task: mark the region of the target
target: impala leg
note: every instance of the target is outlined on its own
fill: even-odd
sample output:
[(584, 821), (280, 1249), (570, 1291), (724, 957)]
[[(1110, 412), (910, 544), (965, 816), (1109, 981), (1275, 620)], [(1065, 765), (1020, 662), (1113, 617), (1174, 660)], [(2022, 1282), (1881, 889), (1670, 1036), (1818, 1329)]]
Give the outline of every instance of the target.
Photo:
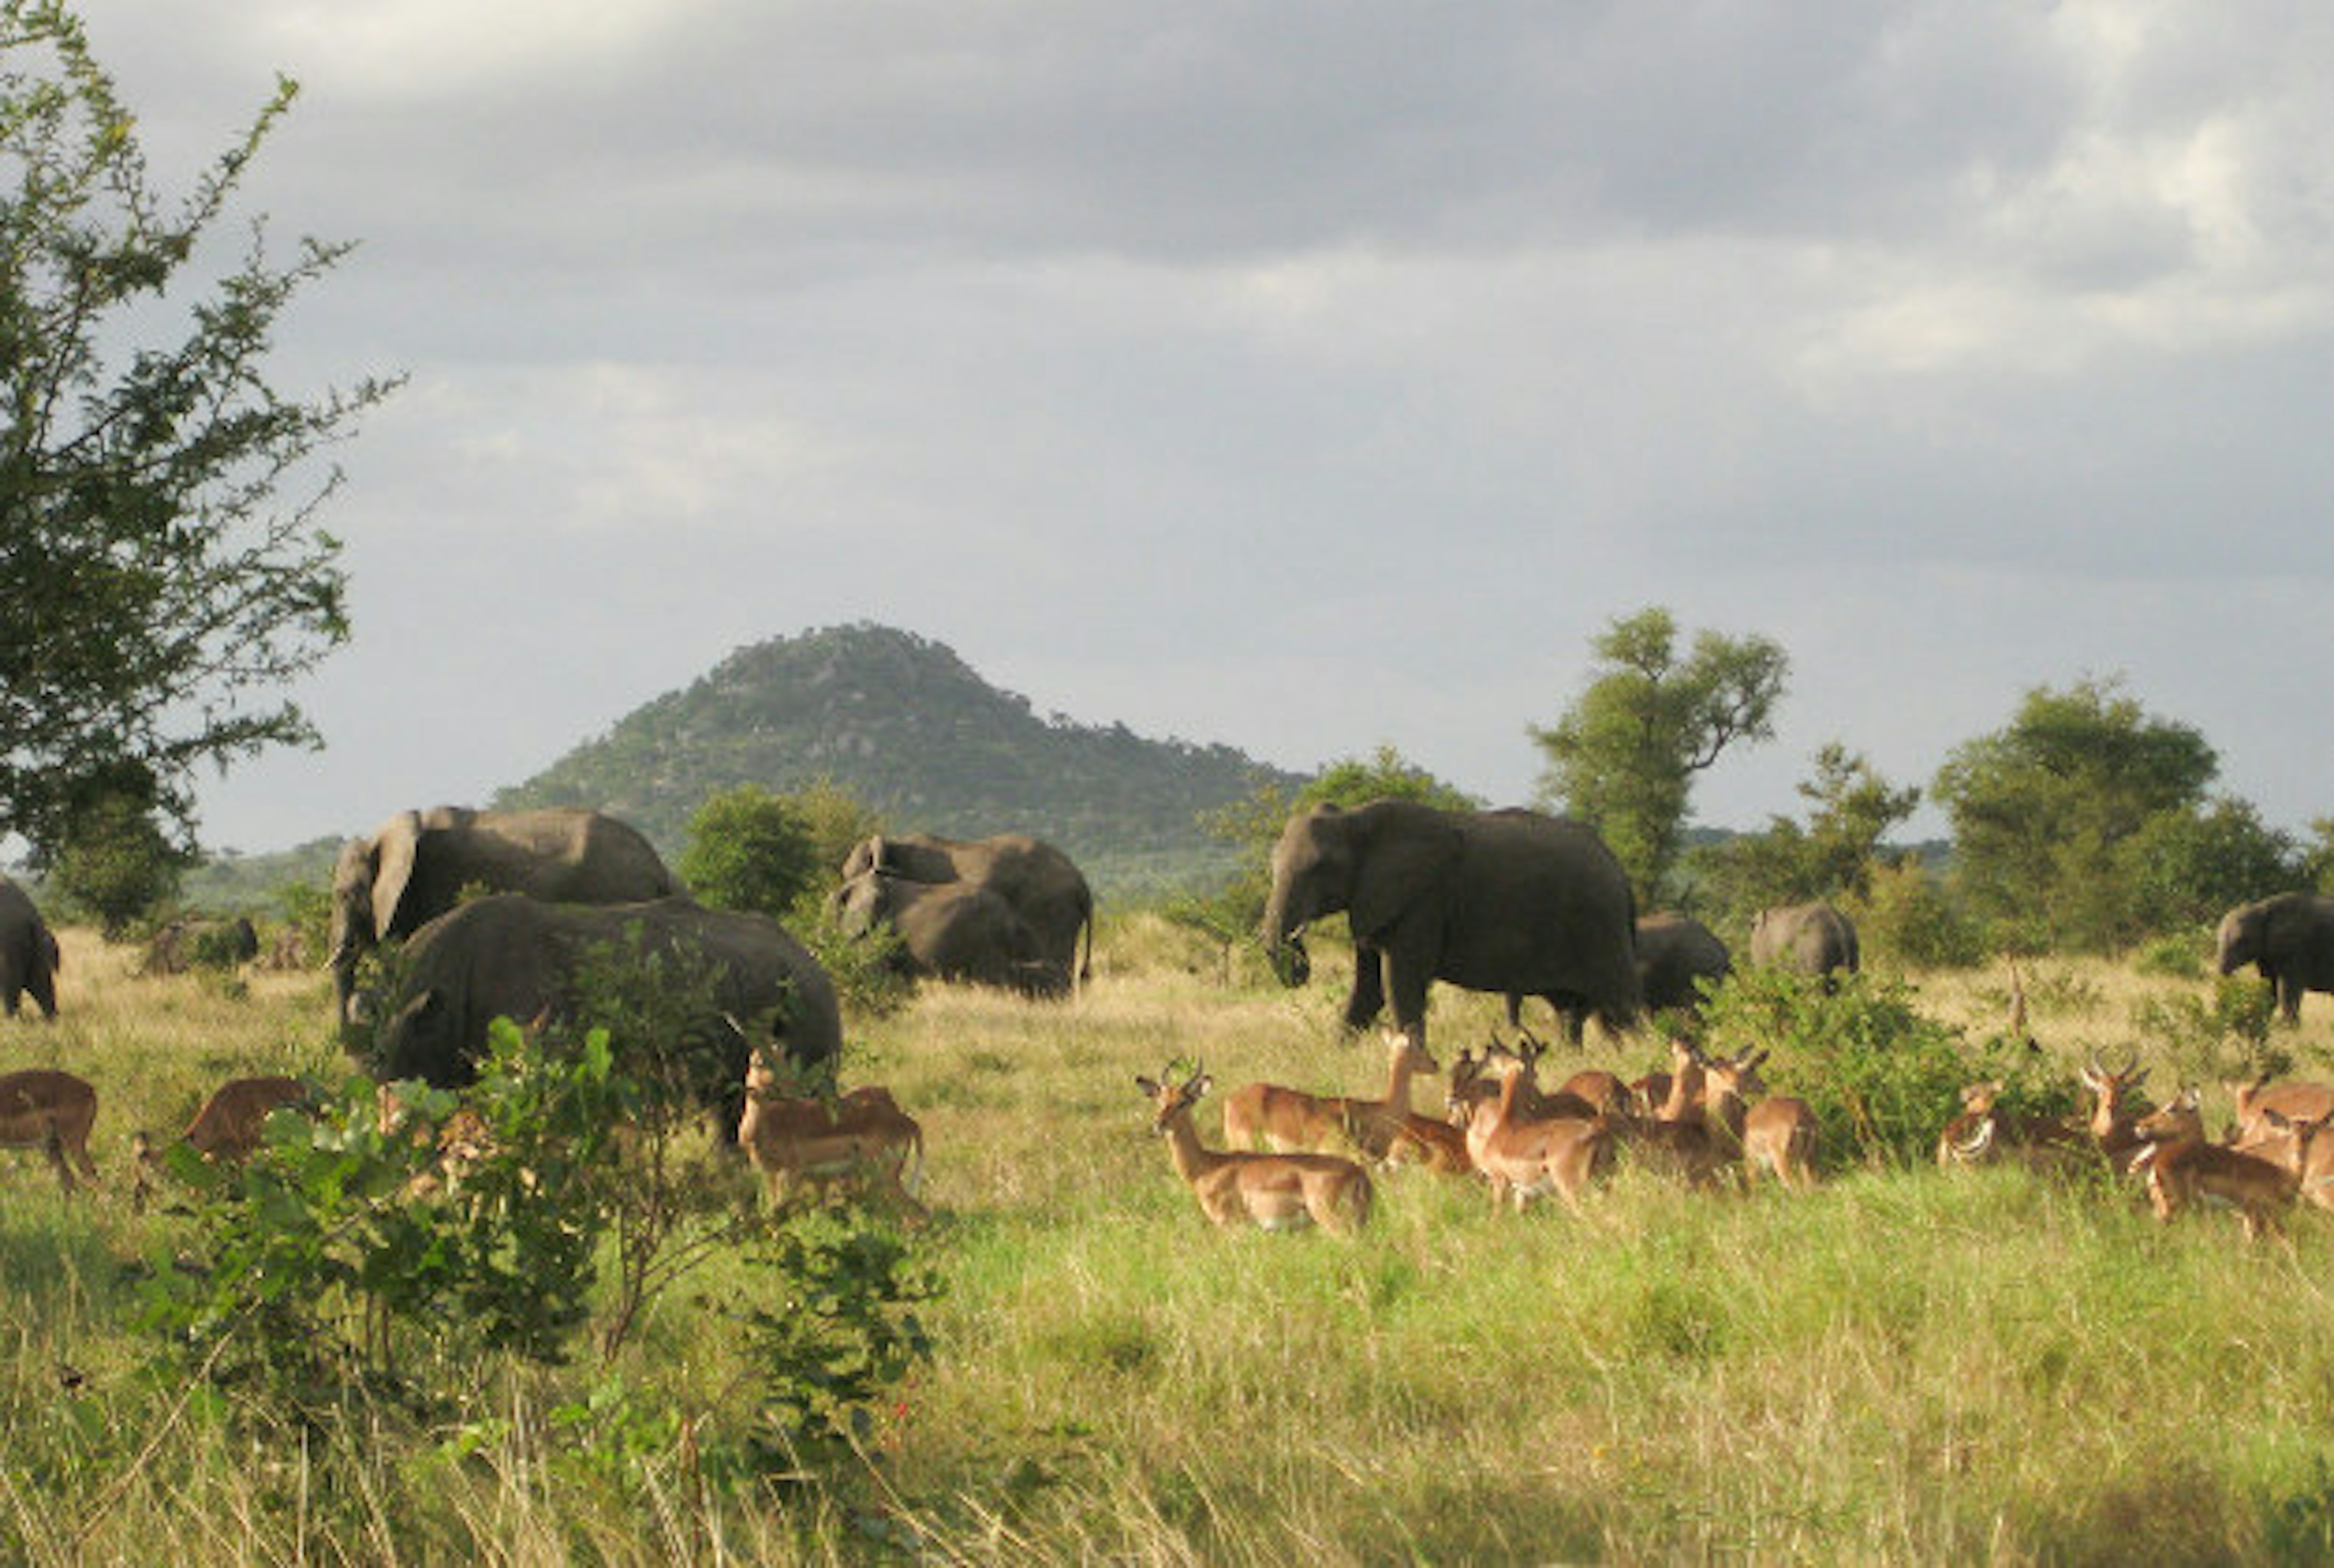
[(43, 1140), (43, 1150), (50, 1163), (56, 1173), (63, 1191), (69, 1196), (76, 1190), (76, 1184), (71, 1167), (66, 1159), (62, 1138), (54, 1125), (51, 1124), (47, 1129)]

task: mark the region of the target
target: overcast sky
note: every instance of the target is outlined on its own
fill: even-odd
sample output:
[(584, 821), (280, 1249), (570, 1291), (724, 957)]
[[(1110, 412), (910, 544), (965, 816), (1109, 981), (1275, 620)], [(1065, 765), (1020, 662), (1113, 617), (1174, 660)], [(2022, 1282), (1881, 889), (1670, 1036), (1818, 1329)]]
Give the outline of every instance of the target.
[(1685, 627), (1775, 638), (1793, 659), (1777, 739), (1703, 775), (1696, 817), (1745, 828), (1802, 808), (1791, 787), (1830, 739), (1924, 788), (1953, 746), (2007, 723), (2027, 689), (2117, 673), (2150, 713), (2197, 726), (2221, 753), (2223, 785), (2287, 828), (2334, 812), (2334, 8), (2310, 2), (1262, 4), (947, 0), (85, 0), (92, 34), (165, 173), (215, 157), (285, 72), (304, 89), (246, 188), (274, 233), (362, 241), (285, 322), (276, 366), (294, 390), (401, 370), (411, 382), (341, 455), (349, 483), (328, 514), (352, 579), (354, 640), (297, 692), (329, 747), (248, 765), (204, 790), (206, 841), (255, 851), (364, 828), (403, 806), (481, 801), (747, 643), (863, 619), (934, 637), (1038, 708), (1308, 767), (1384, 744), (1496, 803), (1529, 798), (1542, 761), (1528, 736), (1579, 695), (1600, 629), (1654, 603)]

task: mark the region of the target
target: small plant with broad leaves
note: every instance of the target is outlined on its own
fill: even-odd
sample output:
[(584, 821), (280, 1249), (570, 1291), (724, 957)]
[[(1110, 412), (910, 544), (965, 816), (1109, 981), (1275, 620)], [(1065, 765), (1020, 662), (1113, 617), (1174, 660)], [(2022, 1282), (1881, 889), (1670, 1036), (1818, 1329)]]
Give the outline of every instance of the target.
[(491, 1030), (487, 1059), (468, 1104), (477, 1125), (458, 1170), (440, 1145), (459, 1108), (453, 1095), (415, 1082), (392, 1086), (397, 1111), (388, 1116), (371, 1082), (353, 1078), (312, 1116), (289, 1109), (270, 1115), (261, 1148), (242, 1166), (210, 1164), (184, 1144), (168, 1151), (168, 1169), (194, 1197), (195, 1265), (155, 1271), (143, 1317), (177, 1355), (221, 1381), (246, 1384), (296, 1411), (325, 1407), (352, 1387), (392, 1390), (428, 1409), (431, 1393), (400, 1372), (407, 1351), (424, 1346), (437, 1361), (458, 1364), (484, 1352), (507, 1352), (544, 1363), (564, 1361), (595, 1276), (594, 1170), (604, 1163), (612, 1130), (632, 1111), (632, 1088), (612, 1074), (605, 1034), (593, 1033), (572, 1052), (545, 1051), (506, 1019)]
[(775, 1220), (747, 1249), (755, 1272), (772, 1285), (759, 1303), (732, 1311), (747, 1341), (747, 1360), (757, 1371), (757, 1415), (749, 1444), (763, 1467), (787, 1473), (869, 1448), (876, 1434), (882, 1399), (932, 1352), (917, 1308), (940, 1294), (940, 1282), (930, 1270), (915, 1263), (899, 1233), (870, 1223), (862, 1213), (823, 1207), (795, 1211)]

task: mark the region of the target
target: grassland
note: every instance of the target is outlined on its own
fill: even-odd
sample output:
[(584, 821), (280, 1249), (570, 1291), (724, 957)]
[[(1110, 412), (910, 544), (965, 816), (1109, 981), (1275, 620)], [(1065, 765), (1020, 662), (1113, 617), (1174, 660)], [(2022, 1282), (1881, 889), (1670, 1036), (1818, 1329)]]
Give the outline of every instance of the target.
[[(2334, 1560), (2334, 1215), (2299, 1215), (2286, 1241), (2248, 1246), (2224, 1215), (2159, 1228), (2127, 1191), (2043, 1184), (2017, 1172), (1832, 1170), (1816, 1196), (1695, 1197), (1626, 1170), (1580, 1215), (1492, 1213), (1478, 1188), (1408, 1172), (1385, 1178), (1371, 1229), (1356, 1241), (1213, 1232), (1172, 1173), (1131, 1081), (1176, 1057), (1203, 1062), (1226, 1089), (1253, 1076), (1355, 1091), (1375, 1083), (1378, 1053), (1336, 1039), (1333, 975), (1297, 993), (1234, 983), (1164, 927), (1139, 919), (1107, 929), (1089, 991), (1059, 1006), (962, 990), (930, 992), (894, 1018), (854, 1024), (850, 1078), (887, 1082), (926, 1126), (935, 1222), (915, 1243), (949, 1287), (931, 1316), (937, 1352), (880, 1422), (866, 1463), (825, 1484), (767, 1494), (709, 1486), (677, 1451), (622, 1483), (548, 1439), (551, 1411), (617, 1377), (637, 1402), (719, 1417), (739, 1378), (732, 1352), (657, 1324), (613, 1368), (477, 1369), (483, 1420), (458, 1446), (391, 1413), (303, 1444), (260, 1437), (224, 1402), (153, 1377), (151, 1346), (131, 1324), (137, 1262), (170, 1256), (178, 1218), (130, 1212), (119, 1177), (130, 1129), (177, 1127), (218, 1078), (254, 1071), (340, 1071), (315, 976), (133, 978), (125, 955), (69, 932), (62, 1021), (0, 1025), (0, 1067), (61, 1064), (99, 1085), (104, 1190), (66, 1201), (32, 1154), (0, 1159), (0, 1561), (250, 1562), (858, 1561), (1288, 1563), (1686, 1561), (2115, 1563)], [(2042, 964), (2029, 975), (2035, 1032), (2069, 1070), (2089, 1052), (2159, 1053), (2134, 1024), (2141, 1001), (2203, 988), (2104, 964)], [(1923, 1010), (1978, 1032), (2001, 1015), (1994, 976), (1922, 977)], [(1433, 1020), (1444, 1045), (1479, 1041), (1493, 1015), (1483, 1000), (1442, 992)], [(2308, 1063), (2334, 1058), (2324, 998), (2287, 1046)], [(1658, 1054), (1653, 1041), (1591, 1047), (1587, 1058), (1640, 1072)]]

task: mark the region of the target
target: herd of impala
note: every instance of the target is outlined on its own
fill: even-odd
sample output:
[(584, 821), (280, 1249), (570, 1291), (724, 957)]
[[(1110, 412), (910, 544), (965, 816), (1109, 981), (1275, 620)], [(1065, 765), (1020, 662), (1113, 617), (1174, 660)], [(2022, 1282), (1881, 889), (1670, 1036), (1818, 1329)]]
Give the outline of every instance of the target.
[[(882, 1087), (869, 1085), (831, 1097), (786, 1094), (768, 1063), (757, 1054), (749, 1065), (737, 1142), (762, 1177), (773, 1203), (846, 1185), (890, 1204), (911, 1223), (925, 1214), (911, 1191), (921, 1167), (922, 1130)], [(33, 1069), (0, 1074), (0, 1148), (42, 1150), (68, 1194), (98, 1174), (87, 1145), (99, 1110), (97, 1091), (86, 1080), (58, 1069)], [(267, 1118), (280, 1110), (313, 1111), (312, 1086), (290, 1076), (265, 1075), (230, 1079), (211, 1094), (178, 1138), (208, 1161), (239, 1164), (260, 1148)], [(475, 1111), (458, 1109), (435, 1130), (429, 1166), (403, 1188), (407, 1198), (429, 1198), (457, 1188), (468, 1169), (493, 1149), (492, 1133)], [(150, 1191), (159, 1153), (142, 1130), (131, 1135), (132, 1202), (141, 1208)], [(395, 1133), (409, 1121), (409, 1111), (389, 1084), (377, 1090), (379, 1127), (383, 1135)]]
[[(1630, 1082), (1605, 1070), (1577, 1072), (1552, 1091), (1537, 1082), (1543, 1045), (1529, 1037), (1458, 1055), (1450, 1071), (1442, 1118), (1414, 1109), (1417, 1080), (1443, 1071), (1413, 1034), (1388, 1034), (1384, 1091), (1376, 1097), (1323, 1096), (1259, 1081), (1224, 1098), (1221, 1150), (1202, 1143), (1193, 1116), (1212, 1081), (1200, 1070), (1137, 1079), (1179, 1175), (1216, 1225), (1354, 1231), (1368, 1221), (1374, 1196), (1370, 1169), (1415, 1165), (1442, 1175), (1482, 1178), (1495, 1204), (1518, 1207), (1551, 1192), (1577, 1210), (1587, 1190), (1625, 1159), (1702, 1189), (1770, 1175), (1787, 1190), (1813, 1188), (1818, 1121), (1804, 1101), (1769, 1093), (1758, 1073), (1766, 1051), (1717, 1059), (1683, 1038), (1671, 1042), (1671, 1069)], [(2235, 1209), (2249, 1237), (2273, 1231), (2297, 1200), (2334, 1209), (2333, 1085), (2305, 1082), (2229, 1084), (2236, 1122), (2224, 1140), (2208, 1139), (2193, 1087), (2156, 1108), (2139, 1096), (2146, 1076), (2135, 1057), (2111, 1071), (2094, 1059), (2079, 1073), (2091, 1110), (2080, 1119), (2021, 1117), (2003, 1106), (1998, 1082), (1972, 1083), (1937, 1142), (1936, 1161), (1947, 1169), (2003, 1161), (2057, 1175), (2104, 1167), (2142, 1186), (2159, 1220), (2208, 1203)], [(910, 1191), (923, 1158), (922, 1131), (882, 1087), (865, 1086), (831, 1099), (786, 1095), (760, 1059), (750, 1066), (738, 1141), (766, 1180), (772, 1201), (850, 1185), (918, 1219), (924, 1213)], [(37, 1069), (0, 1074), (0, 1148), (42, 1150), (66, 1191), (97, 1173), (87, 1147), (99, 1103), (92, 1085), (65, 1071)], [(207, 1159), (239, 1161), (257, 1147), (266, 1116), (308, 1098), (300, 1080), (266, 1076), (233, 1079), (213, 1094), (179, 1137)], [(461, 1112), (442, 1135), (435, 1188), (458, 1181), (461, 1164), (478, 1156), (481, 1123)], [(133, 1138), (138, 1197), (146, 1194), (154, 1152), (143, 1132)], [(395, 1106), (383, 1095), (384, 1130)]]
[(1673, 1068), (1631, 1082), (1604, 1070), (1577, 1073), (1552, 1092), (1538, 1084), (1536, 1069), (1546, 1046), (1526, 1036), (1513, 1047), (1493, 1041), (1480, 1053), (1461, 1052), (1449, 1071), (1444, 1118), (1414, 1110), (1414, 1080), (1443, 1071), (1413, 1034), (1388, 1033), (1386, 1087), (1381, 1098), (1319, 1096), (1270, 1082), (1252, 1082), (1226, 1097), (1221, 1113), (1226, 1150), (1210, 1151), (1201, 1141), (1192, 1115), (1212, 1081), (1202, 1072), (1137, 1079), (1178, 1171), (1216, 1224), (1351, 1230), (1366, 1221), (1374, 1194), (1367, 1166), (1418, 1165), (1440, 1174), (1484, 1178), (1495, 1204), (1519, 1207), (1551, 1192), (1577, 1208), (1586, 1190), (1625, 1157), (1670, 1173), (1693, 1187), (1712, 1187), (1737, 1171), (1748, 1179), (1765, 1170), (1789, 1188), (1813, 1186), (1816, 1118), (1803, 1101), (1768, 1094), (1758, 1073), (1764, 1051), (1729, 1060), (1709, 1057), (1689, 1041), (1673, 1041)]
[[(1715, 1059), (1686, 1039), (1673, 1040), (1671, 1070), (1628, 1082), (1606, 1070), (1578, 1072), (1552, 1092), (1538, 1085), (1536, 1070), (1545, 1046), (1530, 1039), (1459, 1054), (1449, 1073), (1444, 1120), (1414, 1110), (1414, 1080), (1442, 1069), (1413, 1035), (1388, 1034), (1386, 1089), (1381, 1098), (1323, 1097), (1268, 1082), (1251, 1082), (1224, 1099), (1222, 1150), (1204, 1147), (1192, 1117), (1212, 1081), (1201, 1071), (1137, 1079), (1178, 1172), (1216, 1225), (1351, 1231), (1366, 1222), (1374, 1198), (1370, 1169), (1413, 1164), (1444, 1174), (1480, 1176), (1497, 1204), (1519, 1207), (1548, 1193), (1577, 1209), (1587, 1189), (1627, 1159), (1696, 1188), (1754, 1184), (1764, 1172), (1789, 1191), (1813, 1188), (1818, 1121), (1803, 1100), (1768, 1093), (1758, 1072), (1767, 1052)], [(2135, 1057), (2111, 1071), (2094, 1059), (2079, 1073), (2092, 1107), (2084, 1118), (2021, 1118), (2001, 1106), (1999, 1082), (1972, 1083), (1938, 1140), (1937, 1162), (1947, 1169), (2007, 1161), (2054, 1175), (2104, 1169), (2141, 1186), (2157, 1218), (2167, 1223), (2188, 1207), (2232, 1207), (2250, 1237), (2277, 1230), (2281, 1214), (2301, 1199), (2334, 1210), (2334, 1136), (2319, 1137), (2334, 1114), (2334, 1084), (2230, 1083), (2237, 1121), (2224, 1141), (2207, 1138), (2194, 1088), (2157, 1108), (2139, 1097), (2146, 1075)]]

